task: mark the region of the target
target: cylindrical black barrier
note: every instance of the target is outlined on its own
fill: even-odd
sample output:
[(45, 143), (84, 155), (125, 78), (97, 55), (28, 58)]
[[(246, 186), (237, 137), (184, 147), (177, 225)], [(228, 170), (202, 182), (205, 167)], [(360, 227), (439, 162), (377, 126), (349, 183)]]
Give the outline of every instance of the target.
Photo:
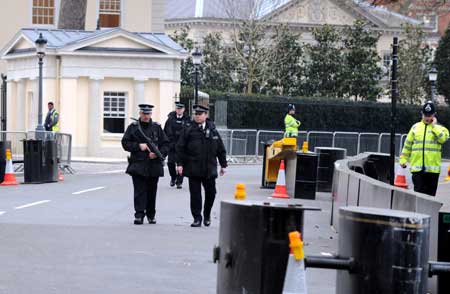
[(57, 152), (56, 141), (27, 140), (24, 140), (24, 183), (36, 183), (57, 182), (58, 178), (58, 168), (56, 156), (57, 156)]
[(319, 158), (318, 164), (317, 179), (317, 192), (331, 192), (332, 188), (332, 181), (334, 169), (334, 163), (338, 160), (344, 159), (346, 156), (346, 149), (341, 148), (323, 147), (315, 147), (314, 151), (318, 154)]
[(9, 148), (10, 148), (10, 143), (12, 142), (6, 141), (0, 141), (0, 183), (4, 181), (5, 170), (6, 164), (6, 149)]
[(317, 208), (307, 207), (295, 204), (292, 200), (287, 200), (280, 203), (266, 203), (254, 201), (222, 201), (221, 205), (219, 239), (219, 247), (216, 248), (214, 260), (218, 262), (217, 294), (249, 293), (268, 294), (281, 294), (289, 255), (289, 242), (288, 233), (296, 230), (303, 233), (304, 210), (318, 210)]
[(295, 192), (295, 198), (306, 199), (315, 199), (316, 192), (317, 178), (318, 155), (314, 153), (307, 153), (297, 152), (297, 165), (296, 169)]
[[(439, 215), (438, 243), (438, 261), (443, 262), (450, 262), (450, 210), (445, 212), (440, 212)], [(438, 281), (438, 293), (443, 294), (450, 293), (450, 273), (439, 274)]]
[(427, 292), (429, 246), (430, 228), (430, 217), (426, 215), (402, 211), (362, 207), (346, 207), (340, 209), (340, 215), (339, 258), (353, 258), (355, 262), (353, 274), (343, 270), (337, 272), (336, 294), (397, 294), (402, 293), (423, 294)]

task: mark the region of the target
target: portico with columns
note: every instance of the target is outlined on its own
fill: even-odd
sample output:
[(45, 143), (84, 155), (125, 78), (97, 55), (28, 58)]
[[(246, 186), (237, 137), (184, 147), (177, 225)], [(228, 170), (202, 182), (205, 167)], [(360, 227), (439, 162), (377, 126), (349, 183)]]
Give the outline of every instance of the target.
[(180, 92), (180, 78), (181, 62), (187, 54), (180, 46), (164, 34), (142, 33), (131, 33), (119, 28), (92, 32), (52, 30), (23, 29), (15, 37), (1, 52), (2, 59), (8, 62), (8, 123), (9, 131), (33, 131), (37, 123), (38, 95), (38, 66), (34, 42), (40, 32), (48, 41), (48, 52), (44, 59), (43, 82), (43, 106), (45, 111), (48, 101), (53, 101), (57, 110), (60, 114), (60, 132), (72, 134), (72, 155), (77, 156), (110, 157), (120, 157), (125, 155), (120, 143), (124, 131), (133, 117), (138, 118), (138, 104), (147, 103), (154, 105), (153, 119), (163, 124), (173, 107), (176, 94)]

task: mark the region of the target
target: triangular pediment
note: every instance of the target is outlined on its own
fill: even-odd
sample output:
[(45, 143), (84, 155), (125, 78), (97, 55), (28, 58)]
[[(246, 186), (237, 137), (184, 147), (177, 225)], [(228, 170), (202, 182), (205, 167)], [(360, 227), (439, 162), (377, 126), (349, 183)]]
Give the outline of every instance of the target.
[(11, 41), (7, 46), (3, 48), (1, 55), (13, 54), (20, 53), (35, 51), (35, 44), (22, 35), (19, 35)]
[(350, 2), (335, 0), (294, 0), (281, 7), (265, 17), (265, 18), (274, 22), (282, 22), (317, 25), (352, 25), (356, 19), (362, 19), (376, 27), (380, 26), (380, 22), (372, 18), (368, 17), (359, 11), (357, 7)]

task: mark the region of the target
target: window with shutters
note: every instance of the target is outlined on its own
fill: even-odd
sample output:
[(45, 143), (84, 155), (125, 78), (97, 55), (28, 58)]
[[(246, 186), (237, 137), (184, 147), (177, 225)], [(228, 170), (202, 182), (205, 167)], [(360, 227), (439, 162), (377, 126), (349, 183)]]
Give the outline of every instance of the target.
[(33, 0), (32, 3), (33, 4), (32, 9), (32, 24), (39, 25), (54, 25), (55, 23), (55, 0)]
[(118, 27), (120, 26), (121, 6), (121, 1), (119, 0), (100, 0), (99, 13), (99, 17), (100, 27), (103, 28), (107, 28)]
[(104, 133), (124, 133), (125, 128), (126, 110), (127, 94), (124, 92), (104, 92), (104, 112), (103, 110)]

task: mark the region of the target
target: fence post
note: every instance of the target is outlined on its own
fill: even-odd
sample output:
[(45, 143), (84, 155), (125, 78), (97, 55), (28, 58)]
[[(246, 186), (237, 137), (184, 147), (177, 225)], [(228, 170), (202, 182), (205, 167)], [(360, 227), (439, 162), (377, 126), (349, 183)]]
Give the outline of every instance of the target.
[(230, 157), (234, 156), (233, 155), (233, 138), (234, 130), (231, 130), (230, 137)]
[(257, 130), (256, 137), (255, 155), (255, 159), (257, 159), (259, 155), (259, 138), (261, 130)]
[(333, 132), (332, 144), (332, 148), (336, 147), (335, 146), (335, 138), (336, 132)]
[(361, 137), (361, 133), (358, 133), (358, 137), (357, 148), (357, 155), (360, 154), (360, 145)]
[(379, 136), (378, 145), (378, 153), (382, 152), (381, 151), (381, 142), (383, 134), (382, 132)]

